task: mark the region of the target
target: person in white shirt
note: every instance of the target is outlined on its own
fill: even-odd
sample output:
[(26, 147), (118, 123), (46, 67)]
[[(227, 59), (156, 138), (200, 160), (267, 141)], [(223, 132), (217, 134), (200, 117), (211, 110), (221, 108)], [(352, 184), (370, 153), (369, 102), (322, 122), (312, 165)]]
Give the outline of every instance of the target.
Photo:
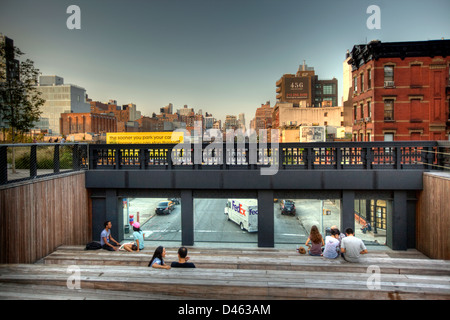
[(346, 234), (346, 238), (342, 239), (341, 246), (341, 252), (345, 255), (343, 256), (346, 261), (355, 263), (360, 262), (360, 255), (368, 252), (366, 247), (361, 239), (355, 237), (354, 234), (353, 229), (347, 228), (345, 232)]
[(330, 236), (326, 236), (325, 241), (325, 248), (322, 255), (326, 258), (334, 259), (338, 257), (339, 255), (338, 251), (340, 243), (339, 238), (340, 233), (338, 229), (331, 229), (331, 234)]

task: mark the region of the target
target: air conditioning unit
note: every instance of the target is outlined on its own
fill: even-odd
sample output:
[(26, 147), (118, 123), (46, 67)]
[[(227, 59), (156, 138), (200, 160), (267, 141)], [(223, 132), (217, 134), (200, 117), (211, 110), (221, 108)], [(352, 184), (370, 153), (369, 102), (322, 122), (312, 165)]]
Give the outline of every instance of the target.
[(384, 81), (384, 85), (385, 89), (387, 87), (394, 87), (395, 85), (394, 81)]
[(365, 117), (364, 120), (366, 122), (370, 122), (371, 120), (371, 118), (369, 117)]

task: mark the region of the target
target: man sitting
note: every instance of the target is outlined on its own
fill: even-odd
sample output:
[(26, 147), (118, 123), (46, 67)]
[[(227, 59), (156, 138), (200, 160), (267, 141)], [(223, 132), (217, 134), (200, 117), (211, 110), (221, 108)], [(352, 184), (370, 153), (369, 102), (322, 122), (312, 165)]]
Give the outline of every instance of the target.
[(360, 261), (360, 254), (365, 254), (368, 252), (362, 240), (354, 236), (353, 228), (347, 228), (345, 232), (346, 233), (346, 237), (342, 239), (341, 246), (341, 251), (344, 255), (344, 259), (349, 262), (356, 262), (356, 263)]
[(183, 268), (195, 268), (195, 266), (193, 263), (189, 262), (187, 262), (189, 259), (189, 257), (187, 257), (187, 252), (188, 252), (186, 247), (180, 247), (178, 251), (178, 257), (179, 261), (177, 262), (172, 262), (171, 265), (172, 268), (178, 268), (176, 267)]

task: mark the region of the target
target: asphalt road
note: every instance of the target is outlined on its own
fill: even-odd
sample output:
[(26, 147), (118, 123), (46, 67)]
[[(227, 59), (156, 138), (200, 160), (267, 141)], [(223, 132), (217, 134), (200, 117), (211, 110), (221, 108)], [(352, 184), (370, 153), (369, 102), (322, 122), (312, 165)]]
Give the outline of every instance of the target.
[[(324, 208), (331, 209), (331, 215), (321, 215), (322, 203), (318, 200), (306, 200), (296, 199), (295, 203), (297, 212), (295, 216), (282, 215), (279, 203), (274, 203), (274, 221), (275, 243), (284, 243), (301, 244), (306, 241), (310, 228), (314, 223), (321, 231), (322, 221), (325, 228), (335, 224), (339, 225), (339, 204), (335, 205), (329, 201), (324, 201)], [(194, 242), (226, 242), (249, 243), (257, 243), (257, 232), (251, 233), (241, 230), (239, 226), (232, 221), (228, 221), (224, 211), (227, 199), (194, 199)], [(154, 208), (159, 201), (165, 199), (132, 199), (130, 202), (129, 213), (133, 215), (136, 221), (137, 217), (136, 212), (140, 212), (141, 229), (145, 232), (145, 240), (160, 241), (181, 241), (181, 205), (175, 205), (175, 209), (169, 215), (154, 215)]]

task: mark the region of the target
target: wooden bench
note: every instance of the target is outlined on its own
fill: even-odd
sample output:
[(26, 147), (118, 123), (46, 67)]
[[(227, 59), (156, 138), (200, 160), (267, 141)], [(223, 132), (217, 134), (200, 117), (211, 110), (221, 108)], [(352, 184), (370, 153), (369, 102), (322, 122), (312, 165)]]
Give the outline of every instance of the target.
[[(79, 265), (81, 285), (81, 290), (76, 291), (67, 288), (68, 272), (67, 266), (34, 264), (35, 265), (0, 265), (0, 284), (4, 286), (28, 286), (28, 292), (31, 290), (29, 286), (36, 286), (35, 297), (39, 298), (38, 291), (43, 295), (50, 295), (54, 287), (60, 287), (58, 293), (62, 299), (72, 294), (88, 298), (94, 291), (99, 295), (118, 294), (122, 291), (129, 292), (134, 296), (162, 298), (186, 298), (243, 300), (254, 299), (446, 299), (450, 299), (450, 276), (435, 276), (388, 274), (381, 275), (380, 289), (374, 290), (368, 286), (368, 273), (304, 271), (265, 270), (223, 269), (181, 269), (161, 270), (145, 267), (102, 266), (98, 265)], [(51, 290), (46, 292), (45, 286)]]
[[(298, 255), (295, 251), (271, 249), (258, 249), (252, 250), (238, 249), (234, 250), (226, 249), (211, 249), (189, 248), (188, 254), (197, 268), (220, 269), (276, 270), (296, 271), (349, 272), (357, 272), (366, 273), (368, 266), (379, 266), (381, 273), (392, 274), (450, 275), (450, 261), (426, 259), (422, 258), (416, 259), (417, 253), (397, 253), (395, 259), (385, 252), (375, 252), (362, 256), (361, 263), (356, 264), (347, 262), (341, 258), (333, 259), (328, 259), (321, 257), (314, 257), (307, 255)], [(83, 265), (135, 266), (146, 267), (153, 254), (151, 250), (140, 252), (111, 252), (103, 250), (87, 251), (81, 246), (75, 247), (64, 246), (59, 248), (44, 259), (44, 264)], [(177, 248), (166, 248), (166, 256), (165, 260), (169, 263), (177, 260)]]

